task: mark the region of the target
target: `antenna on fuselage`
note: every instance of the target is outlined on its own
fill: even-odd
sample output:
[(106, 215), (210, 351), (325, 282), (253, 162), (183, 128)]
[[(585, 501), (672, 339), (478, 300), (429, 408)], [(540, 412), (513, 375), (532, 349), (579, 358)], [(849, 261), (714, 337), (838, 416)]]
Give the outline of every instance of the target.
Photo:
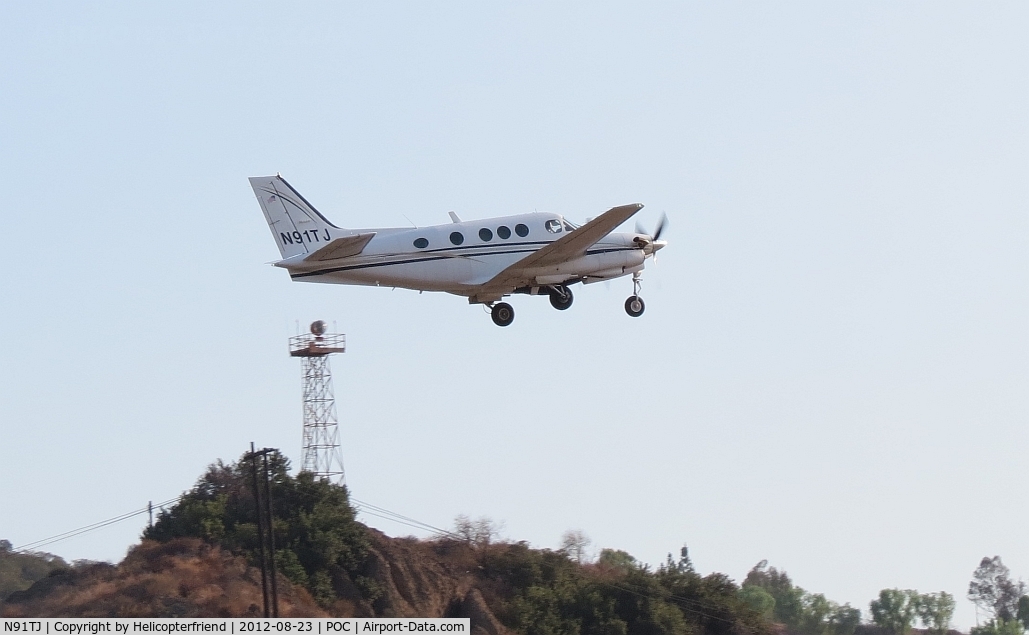
[(452, 219), (453, 223), (461, 223), (462, 221), (454, 211), (450, 211), (449, 214), (450, 218)]

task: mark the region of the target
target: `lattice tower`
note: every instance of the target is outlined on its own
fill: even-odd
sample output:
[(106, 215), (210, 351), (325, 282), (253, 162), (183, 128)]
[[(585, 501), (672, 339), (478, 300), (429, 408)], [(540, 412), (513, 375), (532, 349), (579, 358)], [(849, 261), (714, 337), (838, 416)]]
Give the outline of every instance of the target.
[(342, 457), (338, 422), (329, 357), (334, 353), (345, 353), (345, 334), (325, 334), (325, 324), (321, 320), (311, 324), (311, 333), (290, 338), (290, 356), (301, 358), (303, 387), (303, 446), (301, 471), (312, 472), (317, 478), (326, 478), (335, 483), (345, 484), (345, 475)]

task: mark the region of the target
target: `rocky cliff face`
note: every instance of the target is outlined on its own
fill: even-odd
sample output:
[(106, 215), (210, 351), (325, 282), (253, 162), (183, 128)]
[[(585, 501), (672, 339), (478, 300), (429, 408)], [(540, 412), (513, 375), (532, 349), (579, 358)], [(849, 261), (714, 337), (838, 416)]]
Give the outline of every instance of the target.
[(337, 580), (337, 593), (352, 605), (354, 616), (407, 617), (467, 617), (471, 619), (473, 633), (480, 635), (499, 635), (508, 633), (492, 613), (477, 586), (475, 556), (470, 546), (455, 542), (430, 543), (407, 539), (390, 538), (375, 530), (369, 530), (373, 542), (364, 574), (375, 582), (379, 595), (370, 601), (362, 597), (350, 580)]

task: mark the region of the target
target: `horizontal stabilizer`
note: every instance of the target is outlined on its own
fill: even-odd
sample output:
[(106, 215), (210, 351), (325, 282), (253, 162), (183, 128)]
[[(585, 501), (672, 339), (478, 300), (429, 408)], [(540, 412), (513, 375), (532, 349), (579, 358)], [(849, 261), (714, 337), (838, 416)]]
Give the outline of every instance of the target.
[(356, 255), (361, 253), (370, 240), (375, 236), (375, 232), (370, 232), (337, 238), (323, 247), (311, 253), (304, 258), (304, 262), (320, 262), (344, 258)]

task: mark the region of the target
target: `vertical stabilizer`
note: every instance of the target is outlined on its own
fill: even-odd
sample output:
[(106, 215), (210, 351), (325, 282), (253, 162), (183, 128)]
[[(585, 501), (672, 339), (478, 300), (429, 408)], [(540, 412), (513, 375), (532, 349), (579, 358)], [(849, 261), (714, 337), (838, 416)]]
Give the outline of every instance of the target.
[(281, 177), (277, 176), (251, 177), (249, 181), (259, 202), (273, 236), (278, 246), (283, 259), (312, 252), (322, 247), (335, 238), (348, 233), (330, 222)]

